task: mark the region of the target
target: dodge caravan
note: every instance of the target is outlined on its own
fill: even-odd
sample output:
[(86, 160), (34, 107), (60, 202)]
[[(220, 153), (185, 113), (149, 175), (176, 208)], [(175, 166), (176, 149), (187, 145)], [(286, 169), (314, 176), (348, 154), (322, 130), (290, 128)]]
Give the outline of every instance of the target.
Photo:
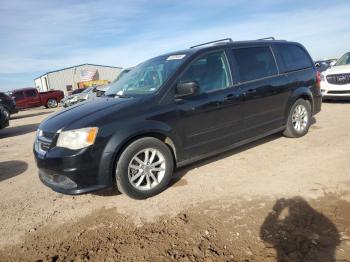
[(122, 192), (135, 199), (143, 199), (156, 195), (166, 188), (176, 168), (239, 146), (278, 132), (293, 138), (304, 136), (308, 131), (313, 115), (321, 111), (320, 77), (309, 54), (300, 43), (269, 39), (235, 42), (228, 38), (195, 46), (185, 50), (162, 55), (141, 63), (110, 86), (104, 97), (89, 102), (85, 102), (59, 112), (44, 120), (38, 128), (34, 145), (34, 152), (41, 182), (56, 191), (67, 194), (78, 194), (100, 190), (116, 186)]

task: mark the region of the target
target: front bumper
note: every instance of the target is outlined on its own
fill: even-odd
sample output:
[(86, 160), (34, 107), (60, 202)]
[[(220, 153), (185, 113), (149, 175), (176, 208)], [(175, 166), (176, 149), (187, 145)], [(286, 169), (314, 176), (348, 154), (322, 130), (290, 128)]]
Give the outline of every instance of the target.
[(100, 190), (112, 187), (114, 184), (112, 177), (112, 172), (113, 158), (112, 154), (102, 154), (102, 157), (99, 157), (99, 152), (89, 148), (84, 149), (77, 152), (60, 148), (54, 148), (50, 150), (44, 155), (38, 152), (34, 149), (34, 155), (39, 171), (39, 177), (43, 184), (49, 187), (53, 190), (60, 193), (73, 195), (86, 193)]
[(350, 98), (350, 84), (341, 85), (337, 85), (331, 84), (326, 81), (322, 81), (321, 84), (321, 91), (323, 98), (335, 98), (333, 99), (340, 98), (338, 99), (346, 98)]

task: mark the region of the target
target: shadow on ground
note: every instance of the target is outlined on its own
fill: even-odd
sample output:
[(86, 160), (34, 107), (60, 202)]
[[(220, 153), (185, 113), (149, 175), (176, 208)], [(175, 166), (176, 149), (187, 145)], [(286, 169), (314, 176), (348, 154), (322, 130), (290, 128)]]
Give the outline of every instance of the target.
[(29, 114), (23, 115), (13, 115), (11, 116), (11, 120), (21, 119), (26, 118), (38, 116), (43, 115), (50, 114), (56, 111), (47, 111), (45, 112), (41, 112)]
[[(281, 133), (278, 133), (274, 134), (258, 140), (228, 151), (219, 154), (215, 156), (198, 161), (185, 167), (180, 168), (176, 170), (169, 184), (169, 188), (170, 187), (174, 185), (179, 185), (179, 181), (191, 170), (202, 166), (207, 165), (220, 160), (245, 151), (261, 145), (267, 143), (271, 142), (282, 137)], [(315, 117), (312, 117), (311, 122), (311, 126), (313, 126), (317, 122)], [(184, 183), (180, 183), (180, 185), (184, 185), (188, 183), (186, 182)]]
[(233, 155), (238, 154), (245, 151), (261, 145), (275, 140), (281, 138), (281, 134), (277, 133), (264, 138), (260, 139), (256, 141), (234, 149), (228, 151), (217, 155), (194, 163), (184, 167), (182, 167), (176, 170), (172, 179), (169, 184), (169, 187), (177, 184), (187, 173), (193, 169), (201, 167), (212, 163), (229, 157)]
[(28, 166), (28, 165), (26, 162), (22, 161), (3, 161), (5, 162), (0, 162), (0, 182), (13, 177), (21, 174), (27, 170)]
[(37, 124), (31, 124), (19, 126), (13, 127), (9, 127), (2, 130), (0, 130), (0, 138), (10, 137), (22, 135), (32, 132), (36, 131), (39, 125), (39, 123), (35, 123)]
[(288, 261), (293, 262), (313, 262), (311, 261), (323, 262), (336, 261), (335, 256), (336, 247), (340, 244), (340, 235), (335, 225), (324, 215), (318, 212), (309, 205), (306, 200), (300, 197), (295, 197), (288, 199), (281, 199), (277, 200), (272, 210), (265, 219), (260, 229), (260, 237), (265, 242), (267, 247), (276, 249), (277, 255), (277, 261), (280, 262)]

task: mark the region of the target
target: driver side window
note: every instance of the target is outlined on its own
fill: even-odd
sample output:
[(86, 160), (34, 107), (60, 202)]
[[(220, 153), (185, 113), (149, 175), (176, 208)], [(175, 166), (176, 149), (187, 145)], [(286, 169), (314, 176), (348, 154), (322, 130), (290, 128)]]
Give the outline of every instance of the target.
[(203, 93), (209, 92), (214, 90), (223, 89), (231, 86), (231, 81), (228, 63), (224, 51), (221, 51), (208, 54), (201, 57), (196, 60), (191, 64), (180, 78), (179, 83), (193, 82), (197, 82), (200, 88), (200, 92)]

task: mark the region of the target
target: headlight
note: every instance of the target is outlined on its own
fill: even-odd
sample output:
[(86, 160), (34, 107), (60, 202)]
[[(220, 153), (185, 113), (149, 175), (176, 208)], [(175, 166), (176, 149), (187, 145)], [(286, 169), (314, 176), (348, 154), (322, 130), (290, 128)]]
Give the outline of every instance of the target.
[(98, 127), (91, 127), (89, 128), (85, 128), (61, 132), (59, 135), (56, 146), (70, 149), (75, 150), (84, 148), (94, 144), (98, 131)]

